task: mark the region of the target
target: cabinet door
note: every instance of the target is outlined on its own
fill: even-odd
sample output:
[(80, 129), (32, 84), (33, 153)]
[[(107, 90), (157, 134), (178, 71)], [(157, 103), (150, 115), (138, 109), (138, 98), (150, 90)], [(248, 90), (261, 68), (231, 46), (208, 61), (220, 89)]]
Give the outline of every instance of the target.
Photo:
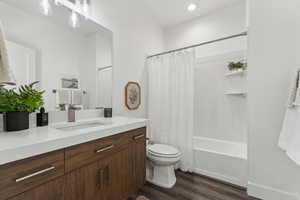
[(45, 184), (60, 177), (64, 175), (64, 151), (56, 151), (53, 152), (37, 156), (14, 162), (4, 165), (0, 165), (0, 200), (4, 200), (18, 195), (24, 192), (29, 191), (43, 184)]
[(64, 177), (57, 179), (48, 183), (42, 185), (26, 192), (19, 195), (8, 200), (64, 200)]
[(103, 175), (104, 173), (100, 166), (98, 162), (95, 162), (91, 164), (74, 171), (70, 173), (65, 176), (65, 200), (103, 200), (105, 199), (104, 195), (100, 195), (103, 193)]
[(127, 199), (127, 198), (135, 193), (132, 182), (133, 178), (132, 161), (132, 157), (131, 150), (128, 145), (122, 149), (122, 150), (110, 157), (109, 164), (108, 163), (109, 169), (108, 185), (107, 190), (107, 200), (122, 200)]
[(136, 192), (145, 184), (146, 168), (146, 137), (144, 133), (143, 135), (139, 135), (134, 137), (134, 141), (132, 145), (132, 147), (133, 153), (132, 151), (133, 159), (133, 175), (135, 192)]

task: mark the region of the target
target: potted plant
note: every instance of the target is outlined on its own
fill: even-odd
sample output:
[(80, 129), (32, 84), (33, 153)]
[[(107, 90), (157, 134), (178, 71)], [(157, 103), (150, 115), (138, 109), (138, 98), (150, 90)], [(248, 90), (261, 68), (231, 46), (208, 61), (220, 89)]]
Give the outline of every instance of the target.
[(247, 63), (242, 61), (238, 61), (240, 62), (230, 62), (228, 65), (228, 69), (231, 71), (246, 70), (247, 66)]
[(3, 113), (4, 131), (17, 131), (24, 130), (29, 128), (29, 114), (39, 109), (44, 103), (43, 99), (43, 95), (44, 91), (39, 91), (34, 89), (34, 85), (39, 82), (35, 82), (28, 85), (23, 85), (18, 88), (7, 89), (5, 84), (0, 84), (0, 113)]

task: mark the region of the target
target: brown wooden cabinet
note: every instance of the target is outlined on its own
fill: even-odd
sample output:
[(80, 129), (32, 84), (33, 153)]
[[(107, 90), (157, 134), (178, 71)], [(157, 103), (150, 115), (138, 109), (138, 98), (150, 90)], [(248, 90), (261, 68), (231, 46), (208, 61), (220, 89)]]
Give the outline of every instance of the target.
[[(112, 140), (112, 138), (107, 138), (103, 140), (103, 144), (99, 141), (94, 142), (98, 145), (92, 144), (84, 144), (76, 147), (72, 147), (69, 152), (70, 162), (74, 162), (76, 159), (75, 166), (83, 166), (78, 169), (72, 171), (66, 175), (66, 189), (65, 200), (123, 200), (136, 193), (139, 187), (143, 185), (145, 181), (146, 138), (145, 133), (145, 129), (138, 129), (124, 134), (121, 136), (112, 136), (118, 140)], [(87, 161), (97, 160), (91, 163), (90, 165), (84, 166)], [(70, 170), (72, 168), (72, 164), (66, 164), (66, 166), (70, 166)], [(83, 155), (88, 155), (86, 160)], [(105, 155), (101, 157), (99, 154)]]
[(136, 193), (139, 188), (145, 183), (146, 139), (146, 128), (141, 128), (130, 131), (83, 144), (78, 145), (54, 152), (8, 164), (0, 167), (0, 200), (78, 200), (124, 200)]
[(31, 158), (7, 164), (7, 165), (0, 166), (0, 199), (3, 200), (34, 188), (38, 186), (46, 183), (59, 177), (64, 175), (64, 150), (49, 153), (45, 155), (38, 156)]
[(137, 192), (140, 188), (140, 187), (144, 185), (145, 181), (146, 171), (146, 137), (144, 134), (140, 134), (142, 135), (135, 136), (133, 145), (131, 146), (133, 149), (133, 170), (134, 184), (135, 192)]
[(96, 162), (76, 170), (66, 175), (65, 176), (65, 199), (70, 200), (90, 200), (94, 199), (96, 200), (100, 200), (104, 199), (101, 194), (101, 184), (102, 184), (100, 180), (101, 176), (101, 170), (99, 165), (98, 162)]
[(11, 198), (8, 200), (64, 200), (64, 180), (63, 178), (59, 178), (55, 180), (42, 185), (35, 188), (31, 190), (25, 192), (21, 194)]

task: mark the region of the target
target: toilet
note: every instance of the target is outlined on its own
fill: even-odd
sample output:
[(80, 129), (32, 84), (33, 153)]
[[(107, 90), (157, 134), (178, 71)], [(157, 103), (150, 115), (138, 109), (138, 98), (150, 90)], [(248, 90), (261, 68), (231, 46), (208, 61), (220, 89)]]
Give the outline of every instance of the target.
[(166, 188), (171, 188), (175, 185), (176, 181), (175, 171), (174, 170), (174, 166), (180, 161), (181, 157), (181, 152), (176, 148), (169, 145), (163, 144), (152, 144), (147, 146), (147, 181), (155, 185)]

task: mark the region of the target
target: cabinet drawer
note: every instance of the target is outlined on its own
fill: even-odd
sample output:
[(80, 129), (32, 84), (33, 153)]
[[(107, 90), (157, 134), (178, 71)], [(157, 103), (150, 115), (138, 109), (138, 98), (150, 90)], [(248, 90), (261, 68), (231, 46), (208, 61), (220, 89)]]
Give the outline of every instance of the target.
[(69, 172), (75, 169), (79, 168), (83, 166), (91, 163), (111, 154), (116, 152), (124, 145), (130, 142), (126, 142), (126, 138), (123, 133), (122, 134), (116, 135), (104, 138), (94, 141), (82, 144), (67, 148), (65, 151), (65, 168), (66, 172)]
[(141, 128), (116, 135), (104, 138), (94, 141), (74, 146), (66, 149), (65, 154), (65, 168), (66, 172), (70, 172), (70, 171), (74, 170), (98, 160), (106, 156), (108, 156), (119, 151), (123, 147), (136, 140), (141, 140), (139, 139), (145, 138), (146, 128)]
[(128, 135), (128, 136), (130, 140), (130, 141), (139, 142), (137, 141), (142, 141), (146, 139), (146, 128), (144, 127), (145, 128), (140, 128), (129, 132)]
[(24, 192), (33, 188), (56, 178), (64, 175), (64, 151), (57, 151), (18, 161), (4, 165), (0, 166), (0, 200), (3, 200), (16, 195)]

